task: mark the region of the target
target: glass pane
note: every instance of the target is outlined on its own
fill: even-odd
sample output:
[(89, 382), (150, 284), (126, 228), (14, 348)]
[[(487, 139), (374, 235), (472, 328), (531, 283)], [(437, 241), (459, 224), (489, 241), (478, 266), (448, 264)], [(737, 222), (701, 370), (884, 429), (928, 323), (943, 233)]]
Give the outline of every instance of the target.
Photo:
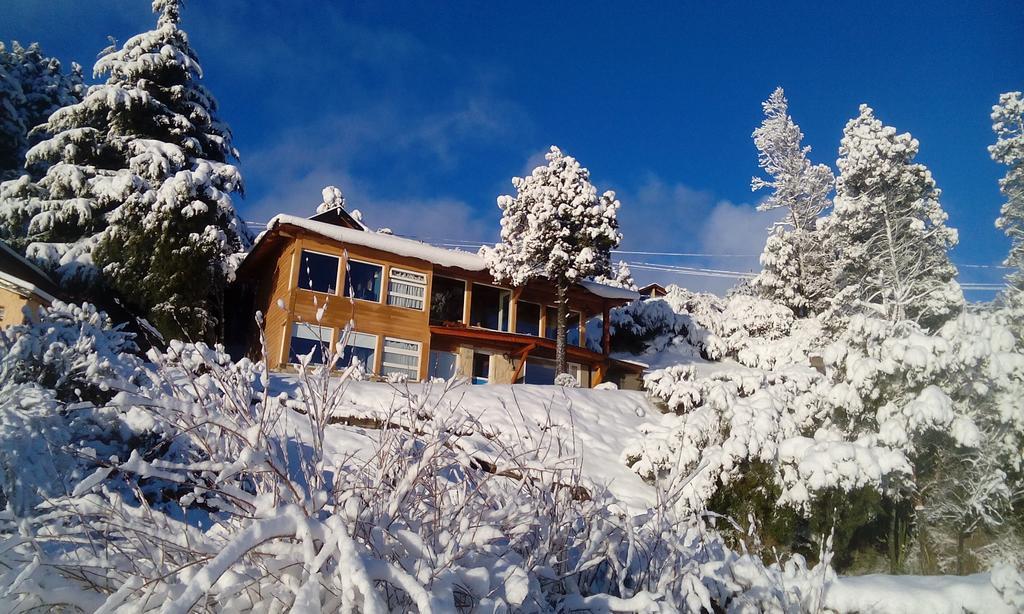
[(430, 377), (434, 377), (448, 379), (454, 376), (456, 372), (457, 354), (451, 352), (431, 351), (429, 371)]
[(375, 349), (349, 346), (346, 346), (343, 351), (341, 359), (339, 362), (339, 368), (346, 368), (352, 364), (353, 359), (357, 359), (365, 372), (370, 373), (375, 372), (376, 363), (375, 362)]
[(546, 338), (554, 340), (557, 336), (557, 317), (558, 312), (556, 308), (552, 307), (547, 307), (546, 310), (545, 335)]
[(525, 384), (553, 385), (555, 376), (555, 363), (551, 361), (535, 359), (528, 359), (525, 369)]
[(580, 312), (569, 312), (567, 319), (567, 345), (573, 345), (577, 346), (581, 345), (580, 330), (579, 326), (580, 322)]
[(382, 266), (350, 260), (349, 265), (349, 285), (353, 298), (375, 302), (379, 302), (380, 298), (382, 279)]
[(304, 356), (313, 351), (310, 364), (325, 364), (324, 348), (331, 344), (331, 329), (301, 324), (295, 324), (292, 328), (292, 335), (289, 350), (289, 361), (293, 364), (299, 364), (299, 356)]
[(337, 257), (303, 250), (301, 254), (299, 279), (298, 284), (299, 288), (325, 293), (336, 294), (336, 288), (340, 259)]
[(388, 304), (390, 305), (414, 309), (422, 309), (426, 288), (426, 279), (424, 275), (393, 269), (389, 272), (388, 297)]
[(487, 383), (489, 379), (490, 355), (478, 352), (473, 355), (473, 384), (483, 384)]
[(435, 276), (432, 288), (430, 311), (430, 322), (441, 323), (447, 322), (462, 323), (464, 316), (464, 309), (465, 287), (464, 283), (458, 280)]
[(339, 368), (345, 368), (351, 365), (354, 358), (357, 359), (367, 373), (371, 373), (375, 372), (376, 366), (375, 355), (377, 339), (376, 336), (352, 331), (349, 334), (346, 345), (343, 349), (339, 362)]
[(511, 295), (510, 291), (500, 289), (489, 286), (475, 284), (473, 288), (471, 308), (471, 325), (493, 330), (508, 331), (509, 306)]
[(517, 306), (516, 333), (526, 335), (539, 336), (540, 332), (540, 305), (531, 303), (519, 302)]

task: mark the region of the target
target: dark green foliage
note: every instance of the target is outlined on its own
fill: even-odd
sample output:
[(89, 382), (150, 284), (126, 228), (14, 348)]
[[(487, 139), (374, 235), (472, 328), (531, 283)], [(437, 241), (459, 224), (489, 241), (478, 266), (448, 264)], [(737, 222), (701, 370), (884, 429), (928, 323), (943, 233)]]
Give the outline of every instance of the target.
[[(708, 505), (710, 510), (732, 518), (743, 526), (752, 520), (760, 537), (761, 555), (767, 563), (786, 553), (799, 553), (812, 564), (818, 561), (822, 547), (829, 535), (833, 536), (833, 564), (838, 573), (847, 572), (886, 556), (891, 503), (867, 487), (848, 492), (830, 489), (819, 492), (806, 516), (794, 509), (776, 504), (781, 492), (775, 484), (773, 470), (762, 461), (743, 464), (739, 471), (739, 478), (718, 489)], [(904, 522), (910, 507), (900, 503), (896, 508)]]

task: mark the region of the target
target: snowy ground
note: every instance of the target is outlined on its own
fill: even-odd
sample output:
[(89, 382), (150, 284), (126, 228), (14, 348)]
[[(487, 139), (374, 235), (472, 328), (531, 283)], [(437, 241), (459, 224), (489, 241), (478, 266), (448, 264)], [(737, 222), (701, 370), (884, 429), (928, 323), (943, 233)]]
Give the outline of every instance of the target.
[[(591, 489), (606, 488), (629, 512), (638, 513), (655, 504), (656, 489), (642, 480), (624, 463), (623, 451), (638, 439), (641, 430), (670, 430), (679, 418), (659, 412), (642, 392), (559, 388), (550, 386), (473, 386), (463, 382), (447, 388), (439, 384), (394, 384), (371, 382), (347, 382), (344, 407), (336, 417), (407, 422), (399, 410), (408, 406), (406, 398), (411, 398), (424, 416), (465, 415), (477, 420), (476, 429), (457, 440), (464, 451), (479, 459), (495, 460), (498, 447), (503, 444), (525, 449), (547, 448), (552, 450), (545, 462), (552, 462), (552, 458), (579, 458), (583, 482)], [(966, 576), (900, 576), (874, 575), (839, 578), (829, 583), (820, 600), (826, 610), (840, 612), (944, 613), (967, 612), (998, 614), (1016, 611), (1004, 601), (988, 573)], [(338, 458), (349, 457), (358, 458), (372, 448), (380, 430), (347, 425), (332, 425), (328, 430), (327, 452)], [(672, 357), (666, 360), (693, 363), (702, 375), (733, 369), (757, 372), (733, 362), (710, 362), (699, 359)], [(272, 381), (272, 391), (293, 394), (298, 384), (295, 374), (277, 374)], [(297, 420), (294, 427), (301, 434), (303, 420)]]
[[(475, 457), (490, 461), (497, 457), (498, 446), (504, 444), (527, 450), (551, 448), (551, 457), (579, 458), (583, 480), (593, 489), (606, 488), (632, 512), (640, 512), (655, 503), (655, 490), (628, 467), (623, 460), (623, 451), (640, 436), (642, 426), (668, 428), (677, 420), (676, 416), (662, 414), (652, 406), (644, 393), (631, 391), (579, 389), (529, 385), (499, 385), (477, 386), (461, 383), (449, 388), (439, 384), (394, 384), (371, 382), (347, 382), (345, 401), (339, 417), (402, 420), (394, 411), (407, 407), (406, 397), (411, 397), (424, 413), (435, 416), (466, 415), (479, 422), (474, 432), (459, 439), (461, 449)], [(334, 425), (329, 428), (329, 443), (336, 454), (356, 454), (368, 448), (375, 430), (352, 426)], [(283, 374), (274, 376), (271, 388), (276, 392), (292, 392), (297, 385), (296, 376)]]

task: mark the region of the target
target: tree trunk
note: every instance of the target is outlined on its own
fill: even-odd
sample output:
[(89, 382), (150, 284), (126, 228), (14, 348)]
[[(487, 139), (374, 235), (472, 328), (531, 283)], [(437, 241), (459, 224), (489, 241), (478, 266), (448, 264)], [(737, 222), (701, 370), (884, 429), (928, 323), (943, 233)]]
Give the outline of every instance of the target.
[(568, 372), (566, 356), (567, 311), (567, 284), (560, 282), (557, 287), (557, 318), (556, 351), (555, 359), (556, 365), (556, 376), (563, 374)]
[(899, 550), (898, 541), (898, 524), (897, 513), (895, 504), (891, 504), (892, 509), (890, 521), (888, 545), (889, 555), (889, 562), (890, 574), (894, 575), (898, 573), (898, 554)]
[(965, 543), (967, 534), (963, 530), (958, 531), (957, 542), (957, 575), (964, 575), (966, 570), (965, 553)]

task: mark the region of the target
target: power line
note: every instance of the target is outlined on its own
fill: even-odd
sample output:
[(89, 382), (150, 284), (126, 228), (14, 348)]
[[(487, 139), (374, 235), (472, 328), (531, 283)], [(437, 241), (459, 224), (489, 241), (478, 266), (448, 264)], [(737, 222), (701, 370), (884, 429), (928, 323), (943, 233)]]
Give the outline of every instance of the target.
[[(675, 252), (612, 250), (612, 254), (621, 255), (636, 255), (666, 257), (723, 258), (758, 258), (760, 254), (731, 254), (696, 252)], [(487, 241), (474, 241), (455, 239), (438, 239), (395, 233), (395, 236), (426, 242), (441, 247), (458, 248), (462, 249), (479, 247), (491, 243)], [(953, 262), (958, 267), (963, 268), (1009, 270), (1013, 268), (1002, 265), (990, 264), (960, 263)], [(727, 271), (716, 271), (712, 269), (700, 269), (696, 267), (681, 267), (679, 271), (689, 271), (718, 272), (735, 275), (741, 278), (749, 278), (755, 275), (749, 272)], [(634, 263), (627, 260), (623, 260), (631, 266), (636, 265), (646, 270), (662, 270), (648, 267), (671, 267), (675, 265), (656, 263)], [(248, 221), (247, 226), (266, 228), (266, 223)], [(994, 288), (999, 290), (1002, 285)]]

